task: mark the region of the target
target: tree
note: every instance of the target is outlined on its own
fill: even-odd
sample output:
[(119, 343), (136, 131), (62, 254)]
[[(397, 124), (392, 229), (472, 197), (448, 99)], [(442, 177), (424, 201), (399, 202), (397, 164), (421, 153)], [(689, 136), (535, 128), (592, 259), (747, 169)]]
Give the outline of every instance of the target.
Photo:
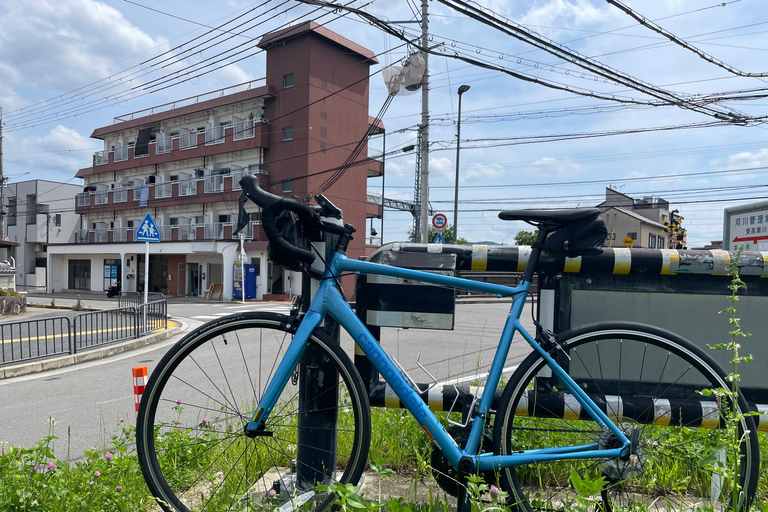
[[(442, 231), (442, 236), (445, 244), (451, 244), (457, 243), (461, 245), (470, 244), (470, 242), (463, 237), (459, 238), (458, 242), (454, 242), (454, 231), (452, 225), (447, 225)], [(432, 243), (437, 235), (437, 231), (430, 225), (428, 228), (428, 239), (429, 243)], [(408, 233), (409, 239), (414, 242), (419, 238), (416, 232), (412, 228)]]
[(520, 231), (516, 234), (514, 238), (516, 245), (521, 246), (531, 246), (535, 241), (538, 234), (538, 229), (533, 232), (525, 231)]

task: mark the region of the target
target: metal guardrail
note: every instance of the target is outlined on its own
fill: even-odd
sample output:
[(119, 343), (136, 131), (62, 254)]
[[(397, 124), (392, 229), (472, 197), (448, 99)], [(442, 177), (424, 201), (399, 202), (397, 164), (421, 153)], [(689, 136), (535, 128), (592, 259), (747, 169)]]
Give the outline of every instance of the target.
[(68, 354), (72, 351), (71, 338), (71, 319), (67, 317), (56, 317), (36, 320), (0, 324), (0, 365), (15, 363), (23, 361), (29, 361), (51, 356)]
[(117, 341), (137, 338), (138, 336), (141, 319), (135, 307), (126, 307), (113, 310), (90, 312), (77, 315), (73, 320), (72, 337), (72, 353), (76, 353), (82, 350)]
[[(89, 349), (120, 341), (135, 339), (154, 331), (167, 328), (167, 300), (155, 300), (146, 305), (138, 304), (111, 310), (81, 313), (73, 317), (64, 316), (0, 324), (0, 366), (64, 355), (71, 355)], [(163, 296), (155, 292), (154, 296)]]
[[(127, 291), (129, 292), (120, 292), (118, 299), (118, 308), (123, 308), (132, 307), (137, 308), (144, 303), (144, 294), (140, 292)], [(154, 292), (148, 292), (148, 302), (154, 302), (164, 300), (164, 296), (162, 293)]]

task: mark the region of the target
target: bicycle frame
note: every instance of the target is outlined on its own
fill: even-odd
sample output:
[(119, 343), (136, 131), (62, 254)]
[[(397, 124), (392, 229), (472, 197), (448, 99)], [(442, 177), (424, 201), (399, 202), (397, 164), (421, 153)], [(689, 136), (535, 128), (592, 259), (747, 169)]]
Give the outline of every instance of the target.
[[(530, 289), (530, 282), (524, 281), (515, 288), (449, 276), (349, 259), (343, 254), (334, 252), (309, 308), (266, 389), (248, 426), (247, 431), (258, 431), (260, 426), (269, 415), (299, 360), (310, 336), (326, 315), (330, 315), (349, 333), (396, 394), (451, 464), (456, 468), (463, 457), (471, 458), (475, 471), (495, 470), (525, 464), (570, 459), (609, 458), (628, 456), (631, 443), (624, 434), (523, 327), (519, 320)], [(541, 356), (597, 424), (613, 433), (622, 444), (619, 448), (601, 449), (597, 443), (522, 451), (507, 455), (477, 454), (494, 393), (484, 393), (472, 415), (473, 421), (465, 449), (460, 449), (417, 392), (413, 389), (342, 296), (333, 277), (345, 271), (395, 277), (451, 287), (467, 289), (514, 298), (485, 386), (485, 390), (495, 390), (498, 385), (507, 355), (515, 332), (519, 332), (532, 348)]]

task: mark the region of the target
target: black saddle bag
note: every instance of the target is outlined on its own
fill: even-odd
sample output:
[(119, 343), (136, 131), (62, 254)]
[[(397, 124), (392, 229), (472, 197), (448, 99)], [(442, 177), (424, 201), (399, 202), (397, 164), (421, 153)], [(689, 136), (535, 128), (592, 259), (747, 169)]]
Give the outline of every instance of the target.
[(546, 252), (555, 257), (574, 257), (584, 255), (598, 255), (602, 253), (602, 248), (607, 236), (607, 229), (603, 220), (598, 217), (579, 221), (551, 234), (545, 241)]

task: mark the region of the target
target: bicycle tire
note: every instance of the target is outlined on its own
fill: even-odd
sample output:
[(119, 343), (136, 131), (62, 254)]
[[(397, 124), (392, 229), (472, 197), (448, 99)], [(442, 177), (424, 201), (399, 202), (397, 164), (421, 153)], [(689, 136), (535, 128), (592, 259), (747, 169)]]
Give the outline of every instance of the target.
[[(334, 498), (333, 493), (314, 493), (316, 484), (357, 483), (365, 467), (371, 436), (370, 406), (359, 375), (346, 354), (337, 343), (319, 330), (312, 334), (301, 360), (312, 359), (308, 365), (297, 365), (266, 425), (273, 437), (246, 438), (244, 429), (255, 409), (256, 398), (261, 396), (296, 328), (287, 316), (269, 313), (248, 312), (223, 318), (201, 326), (175, 344), (165, 355), (151, 374), (141, 401), (137, 422), (137, 453), (147, 486), (165, 511), (191, 511), (250, 510), (254, 507), (267, 505), (270, 509), (287, 504), (280, 510), (287, 511), (312, 499), (317, 511), (327, 510)], [(298, 457), (298, 450), (322, 457), (334, 449), (336, 456), (322, 464), (335, 464), (332, 471), (308, 467), (306, 456)], [(308, 422), (311, 441), (299, 444), (297, 437), (298, 408), (310, 414)], [(326, 430), (314, 419), (334, 409), (339, 414), (336, 426)], [(332, 444), (325, 451), (314, 442), (318, 434), (331, 436)], [(321, 389), (311, 400), (298, 398), (299, 389), (317, 389)], [(334, 368), (339, 376), (335, 383), (332, 377)]]
[[(711, 470), (725, 452), (720, 449), (725, 421), (722, 412), (733, 402), (723, 397), (719, 411), (717, 399), (696, 392), (706, 389), (730, 389), (725, 372), (708, 354), (680, 336), (652, 326), (627, 322), (606, 322), (582, 326), (556, 336), (562, 350), (553, 348), (547, 352), (559, 362), (595, 402), (633, 441), (634, 454), (626, 460), (610, 459), (567, 460), (506, 468), (499, 473), (502, 486), (509, 494), (509, 504), (524, 512), (540, 509), (567, 510), (590, 502), (596, 510), (694, 510), (702, 504), (730, 510), (728, 486), (720, 472)], [(508, 454), (516, 451), (589, 442), (610, 446), (615, 437), (602, 432), (564, 387), (559, 388), (539, 353), (532, 353), (517, 369), (503, 392), (494, 427), (494, 454)], [(741, 470), (738, 510), (747, 511), (756, 491), (760, 461), (758, 437), (753, 420), (748, 416), (739, 422)], [(750, 407), (740, 393), (737, 404), (738, 413), (747, 413)], [(603, 480), (603, 490), (589, 489), (590, 482), (598, 484)], [(721, 503), (711, 503), (719, 494)], [(585, 487), (578, 479), (588, 481)]]

